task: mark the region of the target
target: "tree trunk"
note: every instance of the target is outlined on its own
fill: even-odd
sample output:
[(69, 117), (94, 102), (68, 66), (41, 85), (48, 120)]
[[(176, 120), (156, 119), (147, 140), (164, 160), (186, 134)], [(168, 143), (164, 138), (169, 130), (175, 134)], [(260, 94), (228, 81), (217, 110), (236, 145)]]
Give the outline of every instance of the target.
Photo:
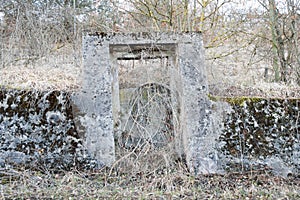
[(270, 23), (272, 34), (272, 41), (273, 61), (273, 66), (275, 74), (275, 81), (277, 82), (281, 80), (281, 81), (286, 82), (287, 80), (287, 62), (285, 58), (284, 51), (285, 53), (285, 47), (284, 42), (282, 38), (283, 34), (280, 28), (278, 15), (278, 11), (276, 5), (275, 0), (269, 0), (269, 7)]

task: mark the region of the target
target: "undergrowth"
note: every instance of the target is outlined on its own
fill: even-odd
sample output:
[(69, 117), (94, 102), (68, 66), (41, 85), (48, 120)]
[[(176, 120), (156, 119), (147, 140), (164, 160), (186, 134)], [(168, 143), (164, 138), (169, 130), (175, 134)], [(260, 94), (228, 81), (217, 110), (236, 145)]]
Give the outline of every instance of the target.
[(117, 160), (113, 166), (96, 170), (82, 171), (75, 169), (71, 171), (54, 171), (48, 170), (38, 171), (30, 169), (21, 168), (11, 169), (0, 169), (0, 198), (3, 199), (300, 199), (300, 177), (295, 176), (284, 178), (275, 176), (267, 169), (239, 172), (231, 172), (223, 174), (196, 175), (190, 174), (184, 161), (167, 153), (172, 151), (167, 147), (163, 149), (149, 149), (149, 146), (143, 146), (143, 148), (131, 150), (117, 149)]
[(300, 178), (292, 177), (286, 179), (272, 176), (266, 171), (256, 171), (244, 173), (231, 173), (224, 175), (209, 175), (193, 176), (187, 172), (184, 168), (170, 169), (163, 171), (159, 173), (155, 171), (151, 172), (137, 173), (120, 173), (116, 168), (112, 171), (106, 168), (96, 171), (64, 171), (57, 173), (49, 171), (43, 173), (36, 171), (22, 169), (5, 171), (1, 171), (0, 198), (5, 199), (107, 199), (300, 199)]

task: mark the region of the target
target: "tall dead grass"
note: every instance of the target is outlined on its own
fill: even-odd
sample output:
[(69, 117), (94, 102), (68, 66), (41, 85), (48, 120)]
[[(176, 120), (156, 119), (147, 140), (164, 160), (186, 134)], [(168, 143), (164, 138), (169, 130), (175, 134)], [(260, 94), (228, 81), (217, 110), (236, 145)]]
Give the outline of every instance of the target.
[(107, 199), (204, 199), (300, 199), (300, 179), (296, 177), (291, 177), (286, 179), (272, 176), (266, 171), (260, 171), (245, 173), (230, 173), (226, 175), (193, 176), (187, 172), (184, 168), (176, 166), (176, 168), (172, 167), (161, 173), (148, 171), (136, 171), (133, 169), (127, 169), (129, 173), (121, 173), (116, 167), (114, 170), (105, 168), (97, 171), (78, 171), (54, 173), (49, 171), (43, 173), (26, 169), (22, 169), (6, 171), (0, 170), (0, 198), (5, 199)]

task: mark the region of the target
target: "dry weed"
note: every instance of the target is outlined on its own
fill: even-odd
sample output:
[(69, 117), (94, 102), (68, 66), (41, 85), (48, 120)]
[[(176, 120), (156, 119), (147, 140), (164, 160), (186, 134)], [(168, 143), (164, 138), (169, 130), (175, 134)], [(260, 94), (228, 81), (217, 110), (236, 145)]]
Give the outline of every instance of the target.
[[(22, 63), (17, 63), (11, 66), (7, 66), (4, 68), (0, 68), (0, 86), (4, 87), (22, 89), (50, 90), (65, 90), (69, 91), (78, 89), (81, 82), (81, 59), (75, 59), (73, 53), (74, 53), (70, 45), (67, 45), (62, 48), (53, 52), (50, 56), (41, 58), (31, 64), (26, 66)], [(80, 53), (81, 52), (76, 52), (76, 55)]]
[(177, 166), (178, 167), (170, 167), (166, 172), (161, 173), (146, 171), (141, 174), (125, 173), (120, 174), (117, 168), (112, 171), (105, 169), (97, 171), (91, 171), (81, 172), (79, 171), (54, 173), (50, 172), (44, 173), (28, 170), (5, 171), (1, 170), (0, 177), (1, 182), (0, 187), (0, 197), (3, 199), (39, 199), (43, 198), (50, 199), (140, 199), (300, 199), (300, 178), (292, 177), (285, 179), (272, 176), (266, 171), (255, 171), (247, 173), (230, 173), (226, 175), (191, 176), (185, 169)]

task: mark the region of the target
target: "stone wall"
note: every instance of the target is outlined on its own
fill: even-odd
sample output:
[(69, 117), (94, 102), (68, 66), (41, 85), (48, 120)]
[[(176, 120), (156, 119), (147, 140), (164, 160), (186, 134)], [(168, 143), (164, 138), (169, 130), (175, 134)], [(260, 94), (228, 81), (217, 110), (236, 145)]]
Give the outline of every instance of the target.
[[(221, 98), (220, 101), (228, 102), (232, 109), (228, 114), (224, 116), (224, 127), (221, 134), (218, 139), (220, 143), (219, 148), (219, 155), (221, 155), (224, 165), (224, 169), (233, 170), (249, 170), (264, 167), (271, 168), (277, 174), (285, 176), (298, 173), (300, 169), (300, 129), (299, 118), (300, 114), (299, 109), (300, 101), (297, 99), (278, 99), (254, 98), (237, 97), (233, 98)], [(235, 165), (238, 169), (234, 167)]]
[(70, 99), (70, 94), (59, 91), (45, 91), (43, 92), (31, 90), (23, 90), (1, 89), (0, 92), (0, 167), (7, 167), (17, 165), (21, 165), (39, 169), (61, 169), (82, 168), (94, 168), (97, 163), (89, 155), (84, 146), (84, 135), (79, 135), (76, 129), (73, 119), (72, 105)]
[[(212, 100), (209, 109), (207, 109), (206, 134), (202, 139), (203, 154), (208, 154), (207, 158), (195, 163), (194, 172), (199, 173), (235, 171), (266, 169), (270, 169), (277, 175), (286, 176), (299, 173), (300, 168), (299, 99), (274, 99), (235, 97), (237, 98), (217, 98), (209, 96)], [(86, 139), (84, 128), (78, 126), (74, 116), (77, 107), (72, 103), (70, 94), (58, 91), (41, 92), (37, 91), (2, 89), (0, 93), (0, 168), (18, 166), (25, 166), (40, 169), (82, 169), (97, 168), (105, 165), (101, 161), (93, 159), (94, 155), (90, 153), (86, 145)], [(202, 169), (208, 169), (211, 171), (199, 171)], [(206, 164), (205, 168), (200, 165)], [(195, 144), (195, 149), (199, 145)]]

